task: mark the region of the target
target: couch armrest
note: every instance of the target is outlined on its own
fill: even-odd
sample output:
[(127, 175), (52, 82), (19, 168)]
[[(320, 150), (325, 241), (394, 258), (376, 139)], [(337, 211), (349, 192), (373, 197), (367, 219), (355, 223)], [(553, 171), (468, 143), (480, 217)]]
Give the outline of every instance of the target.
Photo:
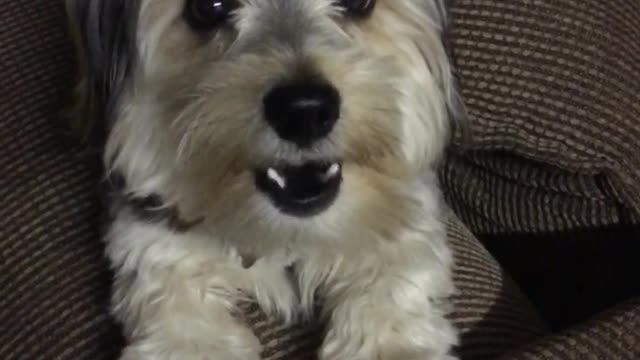
[(543, 338), (532, 344), (500, 358), (504, 360), (593, 360), (599, 359), (616, 360), (629, 360), (640, 359), (640, 297), (617, 306), (583, 324), (564, 332)]

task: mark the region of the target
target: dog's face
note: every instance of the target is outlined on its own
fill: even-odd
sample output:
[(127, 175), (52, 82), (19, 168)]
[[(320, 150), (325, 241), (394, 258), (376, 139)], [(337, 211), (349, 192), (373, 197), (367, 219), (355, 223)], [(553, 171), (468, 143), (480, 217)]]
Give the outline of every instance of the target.
[(389, 218), (406, 216), (417, 177), (438, 158), (447, 139), (449, 110), (453, 93), (450, 70), (441, 39), (442, 3), (438, 0), (70, 0), (87, 62), (85, 88), (96, 111), (104, 115), (106, 134), (105, 158), (108, 168), (123, 175), (131, 192), (142, 195), (156, 194), (187, 217), (203, 217), (223, 233), (250, 232), (278, 236), (302, 230), (344, 235), (343, 230), (366, 224), (383, 231)]

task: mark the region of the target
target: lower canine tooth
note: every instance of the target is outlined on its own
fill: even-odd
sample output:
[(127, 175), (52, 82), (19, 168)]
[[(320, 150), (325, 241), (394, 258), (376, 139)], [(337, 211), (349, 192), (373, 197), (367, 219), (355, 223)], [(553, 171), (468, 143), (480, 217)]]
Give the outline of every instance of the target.
[(279, 187), (283, 189), (286, 187), (286, 183), (285, 178), (280, 175), (275, 169), (271, 168), (267, 169), (267, 174), (268, 178), (277, 183)]
[(331, 165), (325, 174), (324, 178), (326, 179), (324, 180), (328, 180), (334, 177), (338, 174), (340, 170), (340, 165), (337, 163), (335, 163)]

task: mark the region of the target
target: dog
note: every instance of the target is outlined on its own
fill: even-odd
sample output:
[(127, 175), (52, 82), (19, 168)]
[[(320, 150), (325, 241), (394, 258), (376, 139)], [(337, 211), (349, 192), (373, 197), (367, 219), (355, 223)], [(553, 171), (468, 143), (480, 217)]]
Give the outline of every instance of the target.
[(458, 333), (447, 316), (455, 288), (452, 281), (452, 255), (448, 246), (435, 170), (443, 154), (459, 110), (452, 67), (442, 40), (447, 18), (443, 0), (67, 0), (67, 9), (77, 50), (79, 77), (74, 98), (74, 115), (87, 123), (86, 140), (100, 157), (110, 217), (105, 232), (106, 253), (114, 273), (112, 315), (122, 325), (127, 341), (121, 360), (258, 360), (262, 347), (252, 331), (236, 317), (238, 302), (254, 299), (267, 314), (286, 323), (310, 318), (321, 301), (320, 317), (328, 326), (318, 355), (321, 360), (453, 360), (452, 350), (458, 342)]

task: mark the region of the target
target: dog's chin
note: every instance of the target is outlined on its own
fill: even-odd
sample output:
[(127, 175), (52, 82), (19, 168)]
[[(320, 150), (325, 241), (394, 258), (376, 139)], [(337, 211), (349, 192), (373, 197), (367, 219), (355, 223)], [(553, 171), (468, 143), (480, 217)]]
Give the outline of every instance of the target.
[(280, 163), (276, 165), (259, 168), (255, 170), (255, 181), (257, 189), (268, 197), (272, 203), (281, 213), (291, 216), (303, 218), (319, 215), (331, 207), (338, 196), (342, 182), (342, 165), (340, 161), (312, 161), (301, 164)]

